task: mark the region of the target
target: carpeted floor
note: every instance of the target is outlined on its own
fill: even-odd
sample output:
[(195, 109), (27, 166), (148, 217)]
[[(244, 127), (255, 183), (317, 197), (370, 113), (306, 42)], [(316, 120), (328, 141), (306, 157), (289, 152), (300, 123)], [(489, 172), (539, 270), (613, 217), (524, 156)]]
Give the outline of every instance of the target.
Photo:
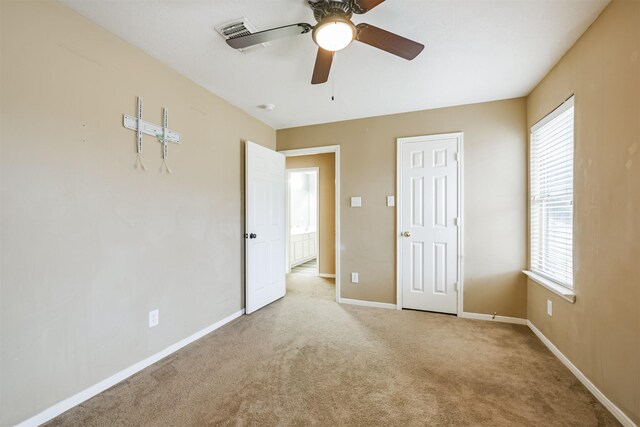
[(452, 316), (413, 311), (400, 311), (335, 304), (333, 281), (312, 276), (291, 274), (288, 278), (288, 292), (286, 297), (251, 315), (242, 317), (55, 419), (49, 425), (104, 426), (166, 426), (247, 425), (390, 426), (578, 426), (619, 425), (612, 416), (546, 348), (527, 327), (456, 318)]
[(298, 274), (317, 275), (318, 272), (317, 267), (318, 267), (317, 262), (317, 257), (311, 260), (304, 263), (291, 268), (291, 273)]

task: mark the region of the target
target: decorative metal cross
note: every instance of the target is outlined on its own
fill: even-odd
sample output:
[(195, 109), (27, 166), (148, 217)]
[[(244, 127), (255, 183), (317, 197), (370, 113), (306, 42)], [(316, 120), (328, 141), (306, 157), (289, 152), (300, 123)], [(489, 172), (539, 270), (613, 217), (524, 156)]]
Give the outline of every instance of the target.
[(159, 141), (162, 145), (162, 156), (163, 160), (162, 164), (160, 168), (161, 173), (164, 165), (168, 173), (172, 172), (167, 163), (168, 155), (168, 146), (169, 140), (167, 139), (168, 123), (168, 110), (165, 108), (163, 108), (163, 127), (161, 135), (157, 136)]
[(163, 160), (161, 167), (161, 172), (164, 166), (170, 174), (171, 171), (166, 162), (168, 157), (168, 143), (181, 144), (181, 134), (168, 128), (168, 110), (163, 107), (163, 126), (158, 126), (152, 123), (146, 121), (142, 119), (143, 102), (141, 97), (137, 97), (137, 117), (133, 117), (126, 114), (123, 115), (123, 127), (136, 131), (137, 135), (137, 142), (136, 149), (137, 155), (135, 167), (140, 165), (144, 171), (146, 168), (142, 162), (142, 140), (143, 134), (154, 136), (162, 145), (163, 152), (162, 156)]

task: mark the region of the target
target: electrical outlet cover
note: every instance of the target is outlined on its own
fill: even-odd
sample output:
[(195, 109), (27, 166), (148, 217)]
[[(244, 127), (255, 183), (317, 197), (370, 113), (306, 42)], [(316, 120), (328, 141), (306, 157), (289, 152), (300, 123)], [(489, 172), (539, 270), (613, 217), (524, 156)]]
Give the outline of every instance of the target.
[(149, 328), (156, 327), (159, 323), (159, 309), (156, 309), (149, 312)]

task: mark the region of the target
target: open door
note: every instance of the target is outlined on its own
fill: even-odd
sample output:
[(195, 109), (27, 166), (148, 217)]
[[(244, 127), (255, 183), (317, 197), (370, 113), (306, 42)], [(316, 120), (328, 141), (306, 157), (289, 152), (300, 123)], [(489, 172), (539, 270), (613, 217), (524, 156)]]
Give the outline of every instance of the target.
[(246, 142), (245, 179), (245, 193), (246, 197), (245, 210), (245, 266), (246, 275), (245, 279), (246, 313), (251, 313), (284, 296), (286, 292), (285, 263), (285, 159), (283, 155), (251, 142)]

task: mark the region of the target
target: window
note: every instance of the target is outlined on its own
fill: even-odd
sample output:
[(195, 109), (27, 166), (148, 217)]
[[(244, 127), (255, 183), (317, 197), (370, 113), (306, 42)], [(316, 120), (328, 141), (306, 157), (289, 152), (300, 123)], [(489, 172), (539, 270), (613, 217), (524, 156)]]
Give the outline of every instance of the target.
[(573, 288), (573, 165), (574, 151), (574, 101), (572, 97), (531, 128), (530, 145), (530, 218), (531, 253), (530, 266), (531, 271), (568, 288)]

